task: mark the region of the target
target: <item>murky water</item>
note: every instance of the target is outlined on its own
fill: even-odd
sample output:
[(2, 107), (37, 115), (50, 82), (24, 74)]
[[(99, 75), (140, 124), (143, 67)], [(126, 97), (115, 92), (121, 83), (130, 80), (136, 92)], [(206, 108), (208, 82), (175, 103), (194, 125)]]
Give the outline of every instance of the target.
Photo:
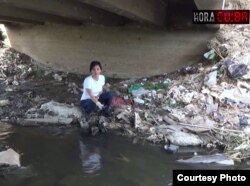
[[(176, 163), (177, 155), (167, 154), (162, 148), (148, 145), (136, 144), (132, 143), (132, 140), (122, 137), (109, 134), (93, 137), (84, 135), (77, 129), (52, 129), (30, 128), (17, 128), (7, 129), (13, 132), (5, 138), (1, 139), (0, 143), (8, 146), (18, 152), (21, 156), (21, 164), (24, 168), (16, 172), (12, 172), (0, 177), (0, 185), (7, 186), (11, 185), (24, 186), (97, 186), (162, 186), (171, 185), (172, 179), (172, 169), (217, 169), (222, 167), (203, 165), (188, 165)], [(233, 167), (227, 167), (228, 170)]]

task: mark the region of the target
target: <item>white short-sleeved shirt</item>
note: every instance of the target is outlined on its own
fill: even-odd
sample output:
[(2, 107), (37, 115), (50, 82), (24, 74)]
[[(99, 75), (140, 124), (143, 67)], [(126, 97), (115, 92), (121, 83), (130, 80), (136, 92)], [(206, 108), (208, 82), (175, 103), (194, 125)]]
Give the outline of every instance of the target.
[(81, 97), (81, 100), (91, 99), (91, 98), (88, 93), (86, 89), (91, 89), (94, 96), (97, 96), (103, 89), (103, 87), (105, 83), (105, 79), (104, 75), (99, 75), (99, 77), (98, 81), (92, 78), (91, 74), (90, 76), (86, 77), (83, 83), (83, 93)]

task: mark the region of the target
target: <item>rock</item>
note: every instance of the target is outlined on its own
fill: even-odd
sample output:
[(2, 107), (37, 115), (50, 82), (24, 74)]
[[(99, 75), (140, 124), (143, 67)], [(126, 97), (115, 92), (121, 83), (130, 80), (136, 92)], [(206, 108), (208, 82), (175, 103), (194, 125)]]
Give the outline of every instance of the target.
[(203, 144), (203, 142), (200, 138), (199, 136), (189, 133), (186, 133), (181, 131), (173, 131), (175, 132), (171, 132), (166, 136), (167, 138), (172, 144), (180, 146), (197, 146)]
[(89, 129), (89, 123), (83, 120), (80, 120), (79, 124), (80, 122), (80, 127), (81, 127), (83, 131), (88, 131)]
[(108, 128), (109, 123), (108, 122), (104, 116), (101, 116), (99, 120), (99, 125), (98, 126), (101, 132), (103, 133), (107, 133), (108, 131), (107, 126)]
[(238, 78), (244, 76), (246, 73), (247, 75), (247, 65), (239, 63), (236, 63), (235, 62), (231, 63), (231, 64), (227, 66), (228, 74), (229, 77), (234, 78)]
[(91, 132), (92, 136), (94, 136), (98, 134), (99, 132), (99, 128), (95, 126), (93, 127), (91, 127)]
[(148, 135), (147, 140), (154, 143), (162, 141), (160, 140), (159, 140), (158, 136), (155, 134), (153, 134), (149, 136)]
[(193, 66), (184, 66), (184, 67), (180, 69), (180, 73), (183, 75), (190, 74), (195, 74), (197, 72), (197, 68), (196, 68)]
[(248, 125), (249, 125), (249, 121), (250, 121), (249, 119), (250, 118), (245, 115), (241, 115), (240, 117), (239, 115), (240, 126), (244, 127)]
[(8, 150), (0, 152), (0, 164), (4, 164), (18, 166), (18, 167), (22, 166), (20, 164), (20, 155), (12, 149), (8, 149)]

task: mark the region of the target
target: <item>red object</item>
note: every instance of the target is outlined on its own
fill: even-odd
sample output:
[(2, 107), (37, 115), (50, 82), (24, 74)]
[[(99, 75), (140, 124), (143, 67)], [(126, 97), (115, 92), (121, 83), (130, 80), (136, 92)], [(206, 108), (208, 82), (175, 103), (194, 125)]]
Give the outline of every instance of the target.
[(193, 23), (196, 24), (249, 24), (249, 10), (194, 10), (193, 13)]
[(129, 100), (124, 100), (123, 98), (115, 96), (116, 97), (113, 97), (112, 101), (111, 106), (118, 107), (122, 106), (123, 105), (127, 105), (131, 104)]
[(249, 10), (223, 10), (221, 11), (216, 11), (216, 21), (217, 23), (228, 24), (226, 23), (233, 24), (249, 24)]

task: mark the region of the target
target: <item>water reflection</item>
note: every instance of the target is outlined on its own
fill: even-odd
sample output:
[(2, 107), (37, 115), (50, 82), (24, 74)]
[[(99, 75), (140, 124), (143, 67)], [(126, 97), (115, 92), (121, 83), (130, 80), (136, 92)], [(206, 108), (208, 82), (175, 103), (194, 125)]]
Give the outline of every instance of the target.
[(84, 173), (93, 174), (98, 174), (98, 172), (101, 168), (102, 167), (101, 163), (101, 159), (100, 150), (98, 147), (94, 147), (94, 148), (91, 152), (90, 148), (88, 148), (86, 144), (85, 145), (81, 139), (79, 144), (80, 146), (80, 157), (81, 161), (82, 169)]

